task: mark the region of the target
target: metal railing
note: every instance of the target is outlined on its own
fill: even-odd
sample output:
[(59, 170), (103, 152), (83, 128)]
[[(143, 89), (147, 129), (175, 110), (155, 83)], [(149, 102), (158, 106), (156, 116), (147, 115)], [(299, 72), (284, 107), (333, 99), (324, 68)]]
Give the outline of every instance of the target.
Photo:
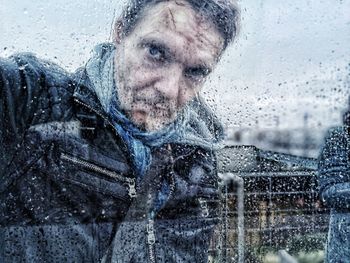
[[(219, 237), (221, 251), (215, 262), (245, 262), (251, 251), (267, 247), (273, 248), (277, 251), (284, 250), (292, 239), (302, 235), (312, 235), (316, 234), (325, 235), (328, 227), (328, 209), (324, 208), (318, 196), (316, 180), (316, 173), (312, 171), (300, 171), (296, 172), (279, 172), (225, 173), (220, 174), (222, 181), (222, 224), (216, 232)], [(280, 252), (278, 257), (282, 258), (285, 253)]]
[[(224, 189), (225, 193), (224, 194), (225, 198), (224, 199), (224, 230), (225, 230), (224, 234), (225, 238), (224, 241), (226, 245), (229, 241), (227, 237), (227, 234), (229, 230), (229, 224), (228, 220), (229, 216), (228, 211), (228, 191), (227, 184), (234, 182), (237, 186), (237, 230), (238, 256), (237, 263), (244, 263), (245, 234), (244, 227), (244, 180), (240, 177), (232, 173), (228, 173), (224, 175), (223, 174), (219, 174), (225, 186)], [(223, 246), (224, 250), (223, 256), (221, 262), (230, 262), (228, 260), (227, 245)]]

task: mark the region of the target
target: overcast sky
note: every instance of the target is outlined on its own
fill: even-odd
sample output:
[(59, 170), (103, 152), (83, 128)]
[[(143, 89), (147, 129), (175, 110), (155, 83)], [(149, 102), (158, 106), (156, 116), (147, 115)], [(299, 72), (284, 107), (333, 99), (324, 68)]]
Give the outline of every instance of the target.
[[(211, 105), (215, 108), (225, 125), (238, 127), (281, 128), (303, 127), (305, 113), (309, 116), (309, 127), (320, 132), (326, 127), (338, 124), (349, 93), (349, 87), (345, 81), (350, 72), (349, 64), (350, 60), (350, 0), (241, 0), (240, 4), (242, 11), (242, 29), (238, 41), (228, 49), (224, 57), (209, 80), (203, 93)], [(36, 53), (41, 57), (53, 60), (68, 70), (73, 71), (86, 62), (94, 45), (110, 40), (112, 22), (116, 12), (120, 12), (124, 1), (90, 0), (79, 1), (57, 0), (36, 1), (22, 0), (0, 0), (0, 56), (7, 56), (19, 51), (28, 51)]]

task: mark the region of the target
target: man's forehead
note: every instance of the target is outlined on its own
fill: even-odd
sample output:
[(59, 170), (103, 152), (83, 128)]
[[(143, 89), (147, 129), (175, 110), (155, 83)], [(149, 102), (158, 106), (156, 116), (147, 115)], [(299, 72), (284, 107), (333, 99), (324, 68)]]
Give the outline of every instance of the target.
[(162, 2), (150, 8), (146, 11), (144, 19), (140, 21), (139, 28), (143, 33), (147, 34), (155, 31), (161, 33), (165, 30), (169, 30), (177, 34), (179, 40), (187, 42), (188, 48), (192, 47), (192, 48), (199, 52), (203, 51), (212, 53), (212, 55), (217, 56), (220, 52), (223, 46), (223, 39), (212, 23), (205, 20), (202, 15), (197, 14), (186, 1), (169, 1), (165, 2)]

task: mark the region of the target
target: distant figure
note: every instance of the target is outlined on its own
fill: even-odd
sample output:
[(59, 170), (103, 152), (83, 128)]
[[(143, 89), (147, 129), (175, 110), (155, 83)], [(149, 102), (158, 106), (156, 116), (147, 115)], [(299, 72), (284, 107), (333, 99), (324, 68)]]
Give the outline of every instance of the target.
[(327, 135), (324, 146), (321, 152), (319, 159), (318, 177), (320, 186), (321, 195), (327, 206), (331, 208), (331, 214), (329, 226), (329, 231), (327, 243), (327, 250), (325, 262), (334, 262), (339, 263), (344, 262), (350, 262), (350, 157), (350, 104), (349, 109), (344, 115), (343, 121), (344, 125), (340, 127), (332, 128)]

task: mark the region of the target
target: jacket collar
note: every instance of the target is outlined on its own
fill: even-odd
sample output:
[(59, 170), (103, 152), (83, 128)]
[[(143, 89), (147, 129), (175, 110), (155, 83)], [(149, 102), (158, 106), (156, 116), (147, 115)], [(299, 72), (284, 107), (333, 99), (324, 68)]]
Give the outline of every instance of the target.
[(87, 77), (83, 69), (79, 71), (81, 72), (76, 73), (75, 80), (75, 89), (73, 95), (74, 102), (78, 104), (82, 105), (105, 119), (105, 120), (109, 120), (109, 118), (108, 114), (102, 105), (96, 93), (92, 90), (90, 85), (92, 85)]

